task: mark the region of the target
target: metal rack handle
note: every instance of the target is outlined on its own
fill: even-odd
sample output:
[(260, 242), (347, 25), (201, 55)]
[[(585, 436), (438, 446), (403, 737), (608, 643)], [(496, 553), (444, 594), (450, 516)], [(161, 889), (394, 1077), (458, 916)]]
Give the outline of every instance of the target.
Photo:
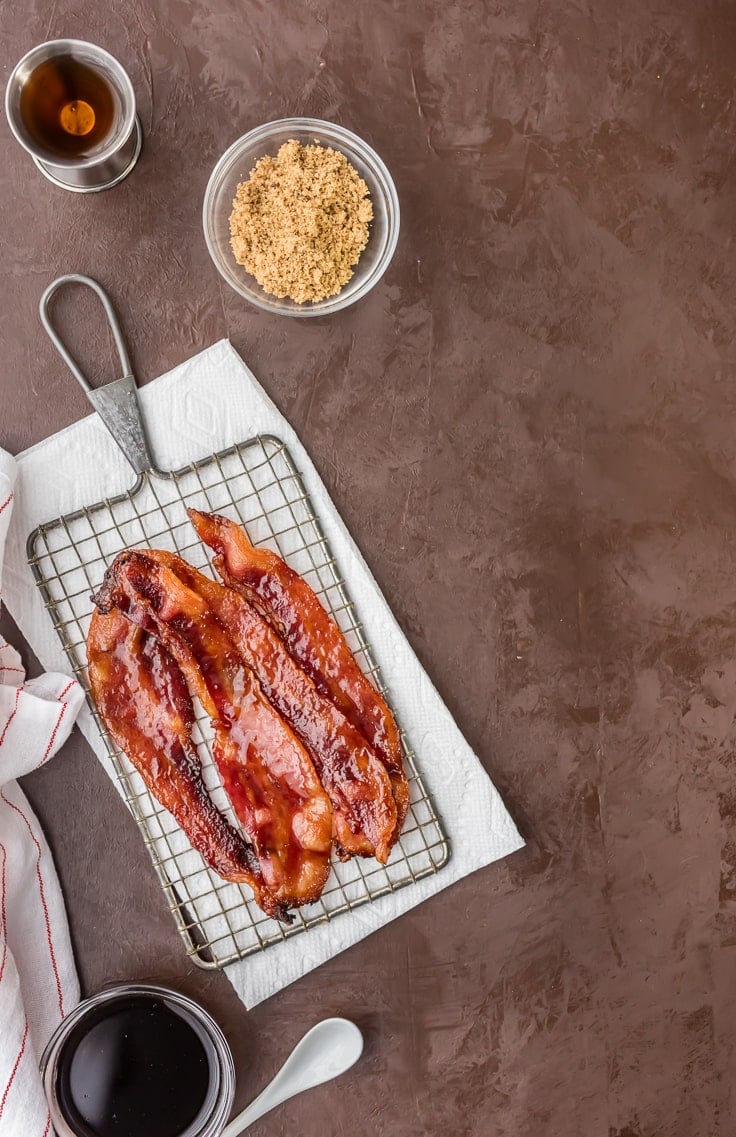
[[(131, 364), (112, 302), (100, 284), (90, 277), (80, 274), (68, 274), (55, 279), (45, 290), (38, 305), (42, 324), (55, 348), (82, 389), (134, 471), (140, 474), (153, 468), (153, 461), (147, 442)], [(49, 303), (54, 294), (66, 284), (80, 284), (88, 287), (99, 297), (111, 329), (123, 372), (121, 378), (93, 389), (51, 322), (49, 311)]]

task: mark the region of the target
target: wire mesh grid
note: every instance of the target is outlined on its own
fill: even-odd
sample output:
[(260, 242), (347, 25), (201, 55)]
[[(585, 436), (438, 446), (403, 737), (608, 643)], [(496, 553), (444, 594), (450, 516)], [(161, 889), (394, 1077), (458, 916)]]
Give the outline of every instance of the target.
[[(414, 753), (401, 732), (412, 804), (401, 836), (387, 865), (358, 858), (343, 863), (335, 860), (320, 901), (296, 912), (294, 925), (286, 926), (266, 916), (256, 905), (248, 888), (226, 882), (205, 866), (169, 813), (157, 803), (130, 762), (106, 734), (89, 693), (85, 645), (93, 606), (90, 594), (100, 586), (106, 567), (122, 549), (144, 546), (169, 549), (212, 577), (208, 554), (185, 514), (188, 506), (224, 513), (244, 525), (252, 542), (271, 546), (305, 578), (338, 623), (363, 670), (383, 693), (387, 691), (329, 544), (287, 447), (275, 437), (260, 436), (170, 473), (154, 471), (140, 475), (132, 490), (39, 527), (28, 538), (28, 560), (75, 675), (80, 679), (128, 805), (141, 830), (189, 955), (203, 968), (220, 967), (266, 948), (438, 871), (449, 857), (449, 845), (416, 766)], [(199, 706), (193, 735), (203, 760), (203, 777), (216, 805), (238, 826), (221, 784), (210, 751), (212, 732), (209, 721)]]

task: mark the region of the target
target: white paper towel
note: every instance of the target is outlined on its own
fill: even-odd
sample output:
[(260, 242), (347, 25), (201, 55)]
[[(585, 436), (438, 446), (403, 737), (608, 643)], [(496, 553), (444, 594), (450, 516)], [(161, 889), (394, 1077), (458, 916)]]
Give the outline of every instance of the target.
[[(420, 773), (437, 809), (452, 849), (449, 861), (439, 872), (227, 967), (225, 971), (245, 1005), (253, 1006), (412, 907), (467, 874), (522, 847), (522, 841), (500, 797), (461, 734), (404, 637), (298, 438), (227, 341), (222, 341), (141, 389), (140, 401), (158, 468), (173, 469), (257, 434), (274, 434), (286, 443), (300, 471), (358, 611), (391, 694), (391, 699), (416, 754)], [(19, 455), (20, 474), (5, 563), (4, 601), (45, 669), (64, 670), (69, 665), (27, 563), (25, 546), (28, 535), (38, 524), (131, 488), (133, 473), (97, 416), (92, 415)], [(107, 752), (86, 706), (78, 718), (81, 729), (117, 785)]]

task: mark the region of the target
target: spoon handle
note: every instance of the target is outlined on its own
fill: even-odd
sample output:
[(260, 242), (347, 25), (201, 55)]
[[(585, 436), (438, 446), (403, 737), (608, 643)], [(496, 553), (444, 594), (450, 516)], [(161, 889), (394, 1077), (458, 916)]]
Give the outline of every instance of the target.
[(238, 1137), (252, 1124), (284, 1099), (275, 1097), (271, 1099), (270, 1094), (277, 1077), (265, 1087), (261, 1094), (256, 1097), (251, 1104), (231, 1121), (222, 1132), (221, 1137)]

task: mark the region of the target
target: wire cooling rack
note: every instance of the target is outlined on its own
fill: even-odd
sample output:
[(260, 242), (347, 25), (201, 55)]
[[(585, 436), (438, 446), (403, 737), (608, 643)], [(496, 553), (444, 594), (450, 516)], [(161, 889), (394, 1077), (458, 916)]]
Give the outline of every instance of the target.
[[(210, 576), (208, 553), (185, 514), (187, 506), (224, 513), (245, 525), (251, 541), (274, 548), (307, 580), (340, 626), (364, 671), (384, 694), (386, 689), (328, 541), (286, 445), (272, 436), (260, 436), (170, 473), (145, 471), (130, 491), (38, 527), (28, 539), (28, 560), (75, 674), (81, 682), (130, 809), (141, 830), (183, 940), (193, 961), (204, 968), (220, 967), (260, 951), (438, 871), (449, 858), (449, 846), (406, 739), (401, 732), (412, 801), (402, 835), (387, 865), (356, 858), (344, 863), (335, 860), (320, 901), (295, 913), (295, 923), (288, 927), (269, 918), (257, 907), (248, 888), (227, 882), (207, 868), (168, 812), (157, 803), (132, 765), (105, 732), (89, 692), (85, 644), (92, 609), (91, 593), (100, 586), (107, 566), (122, 549), (145, 546), (172, 550)], [(208, 719), (199, 707), (194, 733), (202, 757), (204, 779), (216, 805), (238, 825), (217, 775), (210, 749), (212, 734)]]

